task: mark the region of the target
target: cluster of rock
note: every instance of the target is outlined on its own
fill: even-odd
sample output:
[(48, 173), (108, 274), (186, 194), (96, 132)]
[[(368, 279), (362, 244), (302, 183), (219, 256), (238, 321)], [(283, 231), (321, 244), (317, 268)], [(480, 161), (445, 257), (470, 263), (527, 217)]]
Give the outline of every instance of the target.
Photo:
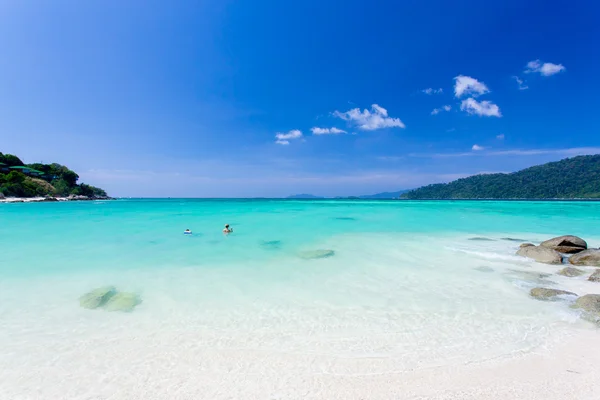
[(568, 235), (555, 238), (542, 242), (538, 247), (531, 243), (522, 243), (516, 254), (525, 257), (533, 259), (536, 261), (548, 264), (562, 264), (565, 258), (570, 264), (580, 266), (596, 266), (600, 267), (600, 249), (589, 249), (586, 241), (576, 236)]
[(116, 311), (131, 312), (137, 305), (141, 303), (141, 299), (137, 294), (128, 292), (119, 292), (114, 286), (107, 286), (105, 287), (97, 288), (85, 294), (79, 298), (80, 306), (87, 309), (93, 309), (102, 308), (108, 311)]
[[(574, 266), (585, 267), (600, 267), (600, 249), (589, 249), (586, 241), (576, 236), (568, 235), (558, 237), (542, 242), (539, 246), (529, 243), (522, 244), (516, 254), (542, 263), (558, 265), (567, 262), (572, 265), (561, 269), (557, 274), (568, 277), (576, 277), (584, 275), (589, 272)], [(572, 307), (583, 310), (586, 318), (600, 324), (600, 294), (589, 294), (579, 297), (573, 292), (557, 289), (537, 287), (530, 290), (530, 294), (534, 299), (549, 301), (553, 301), (570, 296), (577, 297)], [(600, 282), (600, 269), (596, 269), (587, 279), (592, 282)]]
[(585, 312), (584, 317), (593, 322), (600, 323), (600, 294), (587, 294), (579, 297), (575, 293), (559, 289), (545, 288), (532, 288), (529, 294), (535, 299), (547, 301), (555, 301), (561, 299), (561, 297), (570, 296), (578, 297), (571, 307), (575, 309), (580, 309)]

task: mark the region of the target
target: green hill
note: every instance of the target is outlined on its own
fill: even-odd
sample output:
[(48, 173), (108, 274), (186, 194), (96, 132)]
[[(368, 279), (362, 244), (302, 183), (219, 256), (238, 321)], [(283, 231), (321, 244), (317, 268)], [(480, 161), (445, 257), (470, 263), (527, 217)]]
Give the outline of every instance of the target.
[(24, 164), (19, 157), (9, 154), (4, 154), (0, 152), (0, 195), (8, 197), (64, 196), (74, 195), (77, 196), (85, 196), (91, 198), (106, 198), (108, 194), (103, 190), (84, 183), (77, 184), (79, 177), (75, 172), (64, 166), (56, 163), (48, 164), (37, 163), (31, 164)]
[(528, 168), (517, 172), (506, 174), (501, 173), (477, 175), (461, 179), (445, 184), (433, 184), (416, 189), (404, 194), (401, 198), (408, 199), (551, 199), (562, 198), (566, 199), (583, 198), (593, 198), (600, 199), (600, 155), (591, 155), (589, 156), (579, 156)]

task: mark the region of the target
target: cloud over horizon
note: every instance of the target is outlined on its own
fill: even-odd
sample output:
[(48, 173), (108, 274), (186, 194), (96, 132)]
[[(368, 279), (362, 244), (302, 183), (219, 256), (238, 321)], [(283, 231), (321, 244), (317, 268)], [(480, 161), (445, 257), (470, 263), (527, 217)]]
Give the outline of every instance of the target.
[(330, 128), (326, 128), (314, 127), (310, 129), (314, 136), (315, 135), (340, 134), (345, 133), (348, 133), (344, 130), (342, 130), (335, 127)]
[(290, 144), (290, 140), (295, 140), (300, 138), (303, 136), (301, 131), (296, 129), (295, 130), (291, 130), (287, 133), (281, 133), (279, 132), (275, 134), (276, 139), (275, 143), (277, 144), (284, 145), (288, 145)]
[(529, 88), (524, 82), (524, 80), (523, 80), (517, 76), (512, 76), (512, 77), (515, 81), (517, 83), (519, 91), (520, 90), (526, 90)]
[(460, 107), (462, 111), (464, 111), (471, 115), (474, 115), (490, 117), (501, 117), (502, 115), (498, 106), (490, 101), (483, 101), (479, 102), (473, 98), (469, 98), (464, 100), (463, 100)]
[(443, 93), (443, 89), (441, 88), (436, 89), (430, 88), (425, 88), (427, 89), (423, 89), (422, 92), (428, 95), (437, 94), (441, 94)]
[(398, 118), (389, 117), (387, 110), (377, 104), (372, 104), (370, 111), (365, 109), (361, 112), (360, 108), (356, 108), (343, 112), (337, 111), (332, 112), (334, 116), (343, 120), (351, 123), (359, 129), (369, 131), (387, 128), (405, 128), (405, 124)]
[(447, 111), (446, 112), (450, 111), (452, 107), (449, 105), (445, 105), (439, 108), (436, 108), (432, 110), (431, 115), (436, 115), (443, 111)]
[(455, 82), (454, 89), (455, 97), (458, 98), (462, 97), (464, 95), (470, 95), (473, 97), (477, 97), (486, 93), (490, 92), (489, 88), (485, 84), (470, 76), (459, 75), (454, 78)]
[(566, 68), (561, 64), (543, 63), (538, 59), (528, 62), (526, 66), (525, 73), (539, 73), (543, 76), (551, 76), (561, 72), (566, 71)]

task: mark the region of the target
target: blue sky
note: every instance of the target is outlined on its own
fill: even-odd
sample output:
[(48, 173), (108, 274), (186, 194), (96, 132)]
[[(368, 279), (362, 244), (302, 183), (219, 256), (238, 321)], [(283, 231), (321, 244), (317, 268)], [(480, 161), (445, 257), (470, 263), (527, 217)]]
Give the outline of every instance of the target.
[(106, 188), (114, 196), (192, 196), (205, 197), (284, 196), (291, 194), (352, 195), (404, 189), (483, 172), (505, 172), (574, 155), (600, 153), (599, 111), (600, 67), (600, 3), (589, 1), (351, 1), (136, 1), (26, 1), (0, 1), (0, 151), (19, 155), (27, 162), (60, 162), (77, 171), (85, 182)]

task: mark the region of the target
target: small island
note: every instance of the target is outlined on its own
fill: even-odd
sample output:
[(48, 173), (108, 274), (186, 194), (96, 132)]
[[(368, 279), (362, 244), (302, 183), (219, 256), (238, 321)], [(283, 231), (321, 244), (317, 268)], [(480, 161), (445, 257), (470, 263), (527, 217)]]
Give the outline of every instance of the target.
[(52, 201), (111, 199), (104, 190), (84, 183), (78, 183), (79, 175), (65, 166), (55, 163), (48, 164), (38, 163), (24, 164), (19, 157), (11, 154), (4, 154), (0, 152), (0, 201), (7, 202)]

